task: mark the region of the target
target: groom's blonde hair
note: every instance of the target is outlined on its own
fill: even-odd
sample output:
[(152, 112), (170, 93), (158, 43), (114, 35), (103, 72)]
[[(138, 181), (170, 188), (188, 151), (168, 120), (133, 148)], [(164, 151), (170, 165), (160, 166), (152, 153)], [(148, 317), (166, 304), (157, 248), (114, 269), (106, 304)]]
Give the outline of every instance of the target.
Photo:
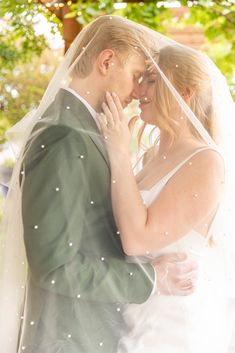
[(78, 77), (86, 77), (92, 70), (93, 64), (99, 53), (106, 49), (112, 49), (118, 54), (123, 63), (133, 54), (145, 56), (143, 47), (150, 49), (150, 39), (148, 36), (146, 31), (140, 26), (119, 16), (113, 16), (105, 15), (96, 19), (86, 26), (81, 34), (81, 39), (78, 46), (73, 62), (78, 58), (78, 61), (73, 71)]

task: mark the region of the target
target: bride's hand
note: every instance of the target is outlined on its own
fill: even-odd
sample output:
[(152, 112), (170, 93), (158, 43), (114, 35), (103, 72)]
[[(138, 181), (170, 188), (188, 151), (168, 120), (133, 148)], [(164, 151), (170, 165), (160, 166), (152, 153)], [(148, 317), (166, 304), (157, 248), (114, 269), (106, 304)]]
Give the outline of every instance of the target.
[(110, 153), (114, 152), (115, 154), (120, 153), (129, 153), (129, 148), (131, 140), (132, 130), (133, 132), (134, 125), (138, 117), (132, 118), (128, 125), (126, 121), (121, 103), (118, 97), (115, 93), (111, 93), (107, 92), (106, 94), (107, 104), (105, 101), (102, 105), (102, 107), (104, 114), (98, 114), (97, 117), (101, 127), (102, 133), (105, 139), (108, 151)]

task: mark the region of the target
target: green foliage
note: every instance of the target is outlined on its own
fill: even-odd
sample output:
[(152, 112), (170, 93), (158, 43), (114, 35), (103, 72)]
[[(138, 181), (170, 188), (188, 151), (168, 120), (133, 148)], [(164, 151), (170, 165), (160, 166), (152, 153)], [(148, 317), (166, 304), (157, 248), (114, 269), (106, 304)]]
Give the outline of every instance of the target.
[(155, 2), (151, 2), (143, 4), (135, 3), (133, 4), (129, 3), (123, 12), (124, 16), (125, 16), (129, 19), (144, 25), (162, 33), (166, 32), (170, 20), (171, 22), (172, 15), (171, 11), (164, 7), (158, 8)]
[[(224, 75), (226, 76), (233, 97), (235, 98), (235, 65), (234, 61), (235, 55), (235, 0), (225, 1), (213, 1), (213, 6), (211, 5), (211, 1), (203, 0), (196, 0), (191, 8), (189, 14), (180, 24), (184, 26), (192, 24), (202, 29), (205, 35), (207, 42), (203, 48), (216, 64)], [(181, 1), (182, 5), (187, 5), (189, 1)]]
[(101, 15), (109, 14), (113, 14), (115, 10), (114, 7), (114, 1), (110, 0), (103, 0), (93, 1), (89, 0), (85, 2), (82, 0), (78, 0), (72, 5), (71, 6), (71, 13), (66, 16), (69, 17), (75, 17), (79, 23), (83, 25), (87, 24), (95, 18)]
[(1, 165), (4, 166), (6, 168), (13, 168), (15, 164), (15, 162), (11, 159), (5, 159), (3, 164)]
[(45, 53), (41, 59), (36, 58), (29, 64), (22, 65), (12, 71), (5, 71), (5, 73), (0, 80), (1, 87), (0, 104), (0, 143), (5, 142), (5, 130), (21, 119), (29, 110), (34, 108), (37, 106), (58, 63), (58, 57), (55, 57), (51, 51)]
[(5, 142), (5, 132), (9, 127), (10, 129), (10, 123), (6, 117), (5, 118), (1, 112), (0, 113), (0, 144)]
[(144, 3), (127, 3), (126, 6), (121, 9), (115, 8), (115, 4), (122, 1), (105, 0), (93, 1), (85, 1), (79, 0), (71, 6), (71, 13), (66, 17), (76, 17), (79, 23), (84, 24), (82, 25), (89, 23), (93, 19), (101, 15), (108, 14), (120, 15), (134, 21), (142, 24), (159, 31), (164, 32), (166, 31), (167, 25), (172, 16), (170, 10), (164, 7), (157, 8), (156, 1), (152, 1)]
[(30, 61), (33, 55), (40, 55), (47, 45), (43, 35), (37, 35), (35, 31), (35, 25), (39, 20), (38, 14), (42, 11), (41, 10), (36, 3), (26, 2), (22, 0), (2, 0), (0, 7), (0, 18), (2, 18), (0, 37), (0, 67), (11, 69), (19, 63)]

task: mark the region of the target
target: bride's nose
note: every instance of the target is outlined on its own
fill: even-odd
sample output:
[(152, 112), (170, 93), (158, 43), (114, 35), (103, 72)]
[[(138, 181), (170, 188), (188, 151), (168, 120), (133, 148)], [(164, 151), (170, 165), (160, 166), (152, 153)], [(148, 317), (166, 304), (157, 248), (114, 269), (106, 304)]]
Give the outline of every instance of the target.
[(147, 89), (146, 85), (144, 81), (143, 81), (139, 84), (138, 91), (139, 99), (146, 96)]

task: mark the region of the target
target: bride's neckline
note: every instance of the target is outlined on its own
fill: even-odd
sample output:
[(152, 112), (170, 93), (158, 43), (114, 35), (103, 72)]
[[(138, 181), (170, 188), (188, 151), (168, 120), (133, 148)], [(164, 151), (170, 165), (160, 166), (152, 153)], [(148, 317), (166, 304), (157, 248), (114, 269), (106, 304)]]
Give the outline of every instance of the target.
[(164, 179), (165, 179), (170, 172), (167, 174), (157, 182), (149, 189), (142, 189), (141, 191), (141, 189), (138, 191), (143, 192), (147, 192), (145, 193), (150, 192), (152, 191), (152, 190), (156, 188), (156, 186), (158, 186), (163, 180)]
[(178, 169), (191, 158), (199, 152), (204, 150), (211, 149), (211, 147), (209, 146), (202, 146), (198, 148), (197, 148), (186, 157), (182, 160), (173, 168), (168, 172), (151, 187), (148, 189), (141, 189), (138, 191), (148, 193), (152, 191), (164, 180), (168, 178), (168, 176), (174, 175), (175, 171), (176, 173)]

